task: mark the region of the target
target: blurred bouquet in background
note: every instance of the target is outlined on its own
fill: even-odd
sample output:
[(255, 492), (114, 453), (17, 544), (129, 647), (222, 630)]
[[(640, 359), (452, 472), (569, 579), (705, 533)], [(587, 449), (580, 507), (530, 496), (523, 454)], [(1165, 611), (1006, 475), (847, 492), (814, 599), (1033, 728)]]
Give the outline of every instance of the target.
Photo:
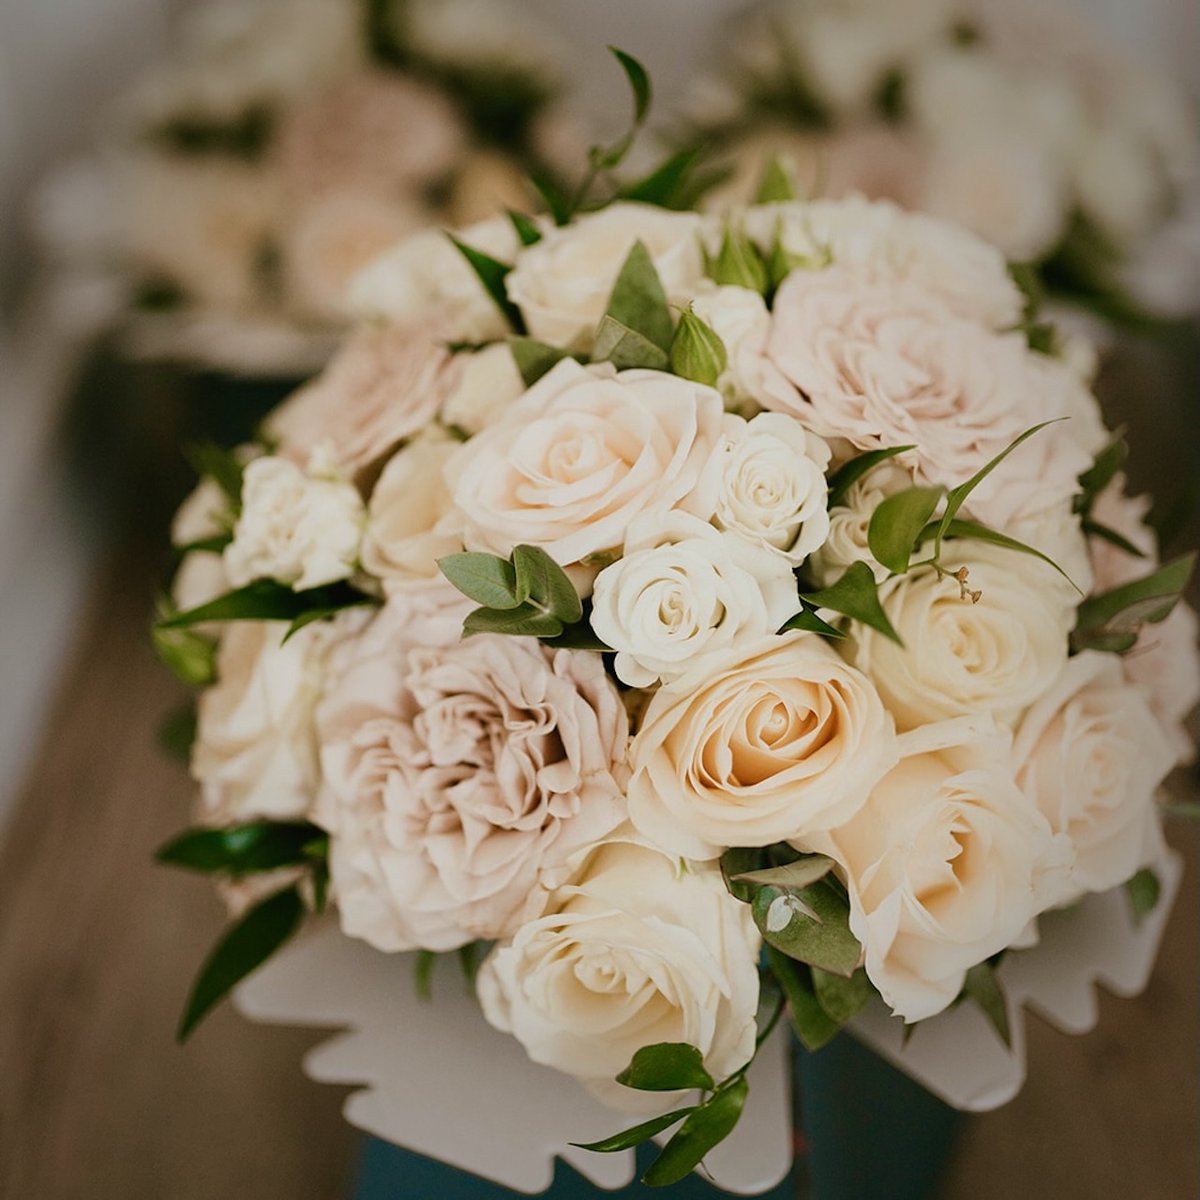
[[(151, 356), (190, 358), (228, 368), (299, 375), (320, 366), (333, 343), (328, 336), (346, 321), (345, 286), (360, 266), (410, 232), (429, 226), (461, 225), (530, 201), (527, 177), (553, 176), (573, 146), (573, 133), (557, 109), (561, 47), (505, 0), (221, 0), (194, 8), (180, 27), (177, 54), (136, 85), (115, 107), (87, 194), (50, 196), (42, 224), (61, 243), (79, 240), (79, 227), (93, 229), (89, 253), (103, 257), (127, 284), (135, 346)], [(98, 199), (102, 220), (77, 221), (81, 205)]]
[[(164, 860), (218, 877), (238, 922), (207, 963), (188, 1003), (183, 1034), (315, 912), (335, 907), (343, 933), (386, 953), (411, 950), (419, 974), (438, 952), (462, 954), (488, 1022), (616, 1108), (658, 1116), (590, 1149), (620, 1151), (679, 1124), (646, 1179), (660, 1185), (682, 1178), (738, 1123), (757, 1046), (785, 1010), (803, 1043), (816, 1048), (873, 1002), (911, 1025), (974, 1002), (1007, 1040), (1010, 1018), (995, 966), (1037, 941), (1039, 924), (1091, 894), (1126, 888), (1136, 916), (1156, 907), (1164, 851), (1159, 785), (1193, 751), (1180, 726), (1200, 691), (1193, 615), (1180, 599), (1195, 556), (1166, 559), (1121, 474), (1123, 449), (1076, 369), (1053, 353), (998, 248), (949, 223), (861, 198), (800, 202), (773, 168), (757, 190), (771, 201), (707, 214), (688, 209), (690, 161), (674, 160), (628, 185), (613, 182), (633, 135), (593, 151), (585, 186), (550, 198), (554, 219), (512, 215), (486, 226), (487, 244), (420, 232), (359, 275), (355, 302), (370, 315), (319, 377), (269, 418), (262, 441), (212, 459), (174, 529), (183, 564), (155, 636), (161, 656), (201, 692), (191, 766), (201, 790), (196, 826), (163, 849)], [(638, 128), (649, 84), (637, 62), (619, 55), (634, 87)], [(878, 80), (866, 70), (845, 108), (869, 108)], [(318, 250), (297, 242), (300, 275)]]
[(732, 23), (727, 67), (696, 88), (690, 114), (701, 132), (725, 148), (735, 173), (722, 199), (750, 200), (763, 153), (784, 153), (810, 191), (836, 197), (855, 191), (957, 221), (991, 242), (1049, 292), (1118, 322), (1183, 317), (1200, 309), (1200, 126), (1187, 99), (1163, 73), (1143, 66), (1093, 25), (1061, 8), (1012, 0), (768, 0)]

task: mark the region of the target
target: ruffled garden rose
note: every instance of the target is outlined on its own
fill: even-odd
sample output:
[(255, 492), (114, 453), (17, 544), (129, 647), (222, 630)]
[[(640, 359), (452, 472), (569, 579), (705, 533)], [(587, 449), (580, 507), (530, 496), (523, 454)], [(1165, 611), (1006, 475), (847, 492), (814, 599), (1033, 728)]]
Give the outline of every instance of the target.
[(344, 931), (386, 951), (422, 947), (443, 951), (477, 938), (502, 938), (542, 911), (548, 896), (543, 873), (605, 836), (625, 818), (627, 719), (619, 696), (595, 654), (543, 648), (537, 641), (491, 635), (460, 641), (461, 619), (470, 606), (444, 584), (394, 594), (362, 637), (342, 648), (318, 714), (324, 785), (316, 819), (331, 832), (330, 868)]
[(762, 846), (785, 840), (799, 841), (847, 821), (896, 759), (894, 725), (871, 681), (841, 659), (816, 634), (790, 633), (700, 659), (691, 671), (661, 688), (652, 698), (633, 743), (629, 807), (634, 825), (648, 838), (668, 851), (698, 859), (715, 859), (729, 846)]
[(272, 413), (266, 424), (267, 433), (279, 443), (278, 454), (305, 463), (316, 447), (327, 443), (337, 461), (358, 480), (369, 479), (374, 468), (398, 443), (425, 427), (457, 384), (458, 366), (438, 338), (438, 330), (427, 323), (409, 326), (376, 323), (359, 326), (321, 375)]
[(666, 373), (644, 370), (615, 371), (605, 364), (586, 367), (565, 359), (526, 393), (507, 415), (465, 444), (447, 466), (456, 503), (465, 518), (467, 547), (507, 555), (517, 543), (537, 544), (565, 567), (621, 547), (629, 523), (640, 514), (665, 514), (690, 494), (721, 433), (723, 411), (721, 396), (715, 390)]
[(230, 582), (238, 588), (256, 579), (269, 578), (301, 591), (348, 578), (357, 566), (365, 516), (363, 503), (356, 488), (337, 472), (336, 466), (319, 450), (306, 471), (284, 458), (266, 455), (246, 465), (243, 478), (242, 507), (232, 541), (224, 550), (224, 566)]
[(967, 713), (991, 715), (1009, 726), (1050, 688), (1065, 664), (1078, 596), (1052, 568), (1031, 556), (972, 541), (945, 543), (942, 566), (953, 572), (965, 565), (969, 573), (966, 588), (979, 593), (977, 602), (962, 594), (958, 582), (921, 568), (887, 581), (879, 590), (881, 602), (903, 643), (902, 647), (863, 623), (853, 625), (849, 659), (871, 678), (901, 730)]
[(1142, 694), (1126, 681), (1119, 656), (1086, 650), (1070, 659), (1053, 685), (1028, 711), (1017, 730), (1013, 751), (1017, 781), (1049, 823), (1052, 830), (1070, 840), (1072, 856), (1059, 900), (1069, 901), (1086, 892), (1100, 892), (1120, 885), (1156, 855), (1160, 840), (1156, 791), (1175, 763), (1175, 751)]
[(540, 241), (522, 252), (507, 279), (508, 296), (520, 309), (532, 336), (569, 351), (588, 351), (593, 334), (603, 315), (621, 266), (636, 242), (641, 240), (651, 256), (669, 301), (681, 306), (689, 302), (704, 274), (699, 236), (705, 222), (697, 214), (670, 211), (642, 204), (616, 203), (600, 211), (580, 218), (567, 227), (549, 229)]
[(1044, 904), (1037, 880), (1064, 856), (1044, 817), (1018, 787), (1013, 777), (1008, 734), (984, 718), (961, 717), (928, 725), (899, 737), (901, 759), (874, 787), (854, 818), (813, 846), (831, 854), (840, 865), (850, 896), (850, 928), (864, 948), (866, 974), (895, 1013), (912, 1023), (945, 1010), (961, 992), (967, 970), (1013, 943)]
[[(698, 1047), (713, 1078), (725, 1078), (751, 1058), (756, 1034), (758, 936), (746, 906), (731, 898), (714, 866), (684, 865), (658, 851), (627, 840), (615, 840), (581, 854), (567, 882), (554, 893), (548, 914), (521, 926), (511, 941), (498, 946), (481, 968), (477, 988), (485, 1016), (494, 1027), (514, 1035), (532, 1060), (575, 1076), (606, 1104), (635, 1111), (646, 1107), (647, 1096), (614, 1083), (639, 1048), (659, 1042), (684, 1042)], [(649, 1103), (665, 1108), (673, 1097), (657, 1094)]]
[(1178, 764), (1190, 764), (1196, 760), (1196, 743), (1185, 722), (1200, 701), (1200, 622), (1192, 608), (1180, 599), (1165, 621), (1144, 626), (1134, 648), (1120, 659), (1127, 679), (1142, 691), (1173, 748)]
[(613, 670), (622, 681), (634, 687), (646, 687), (686, 672), (699, 655), (756, 642), (776, 631), (799, 610), (795, 576), (787, 559), (734, 533), (723, 533), (692, 515), (677, 512), (640, 517), (631, 524), (622, 557), (599, 573), (594, 584), (591, 626), (602, 641), (617, 652)]
[(782, 414), (762, 413), (749, 421), (732, 414), (725, 417), (724, 434), (687, 506), (702, 516), (710, 516), (715, 525), (765, 549), (777, 550), (795, 566), (824, 543), (829, 529), (825, 472), (831, 458), (828, 445), (793, 419)]

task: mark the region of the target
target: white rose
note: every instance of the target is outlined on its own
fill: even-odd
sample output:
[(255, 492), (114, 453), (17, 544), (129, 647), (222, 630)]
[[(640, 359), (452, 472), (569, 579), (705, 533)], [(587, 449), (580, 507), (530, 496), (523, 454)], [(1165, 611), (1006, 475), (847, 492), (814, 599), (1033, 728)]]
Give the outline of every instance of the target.
[(773, 378), (777, 373), (765, 356), (765, 349), (771, 326), (771, 317), (763, 297), (755, 290), (734, 286), (718, 286), (704, 280), (691, 303), (692, 311), (721, 338), (727, 353), (727, 366), (717, 383), (731, 407), (756, 409), (765, 403), (764, 394), (769, 394), (772, 388), (787, 387), (786, 382)]
[(316, 454), (307, 473), (287, 459), (268, 455), (248, 463), (243, 476), (242, 508), (232, 541), (224, 551), (224, 565), (233, 586), (238, 588), (256, 579), (270, 578), (301, 591), (351, 577), (357, 563), (365, 515), (358, 489), (335, 474)]
[(330, 647), (365, 619), (357, 610), (330, 621), (311, 624), (284, 641), (287, 623), (251, 621), (229, 623), (223, 636), (216, 661), (217, 682), (199, 696), (197, 737), (193, 747), (191, 769), (201, 786), (199, 813), (205, 824), (227, 825), (260, 818), (284, 820), (304, 817), (315, 799), (319, 775), (313, 714), (323, 685), (325, 660)]
[(704, 274), (699, 236), (705, 222), (698, 214), (669, 211), (647, 205), (619, 202), (573, 221), (569, 226), (547, 230), (542, 240), (522, 251), (507, 279), (508, 296), (520, 309), (532, 336), (569, 351), (588, 351), (623, 262), (636, 242), (641, 241), (648, 251), (670, 302), (682, 308), (691, 298)]
[(501, 417), (526, 390), (511, 350), (506, 343), (499, 342), (474, 352), (465, 352), (455, 356), (458, 372), (458, 379), (455, 387), (444, 403), (440, 415), (444, 422), (475, 434)]
[(1165, 621), (1144, 626), (1133, 650), (1122, 657), (1121, 662), (1127, 678), (1142, 691), (1171, 743), (1178, 763), (1182, 765), (1193, 763), (1196, 758), (1196, 744), (1186, 725), (1187, 719), (1200, 701), (1200, 622), (1192, 608), (1180, 600)]
[[(401, 324), (422, 323), (436, 316), (460, 339), (483, 342), (504, 338), (510, 331), (507, 320), (483, 287), (474, 270), (443, 231), (427, 230), (414, 234), (378, 257), (351, 280), (347, 299), (352, 314), (367, 319), (384, 319)], [(511, 261), (519, 244), (515, 230), (506, 217), (497, 217), (456, 232), (462, 242), (501, 261)]]
[(1065, 835), (1073, 851), (1068, 871), (1054, 902), (1069, 902), (1085, 892), (1100, 892), (1119, 886), (1155, 856), (1160, 840), (1156, 790), (1176, 763), (1174, 750), (1139, 690), (1127, 683), (1118, 656), (1086, 650), (1070, 659), (1050, 689), (1028, 711), (1016, 732), (1013, 751), (1017, 781), (1057, 834)]
[(966, 587), (980, 594), (977, 602), (961, 595), (957, 581), (920, 568), (882, 584), (879, 597), (904, 647), (860, 622), (853, 625), (849, 658), (872, 679), (901, 730), (967, 713), (991, 715), (1010, 725), (1051, 686), (1065, 664), (1078, 596), (1052, 568), (1031, 556), (973, 541), (955, 541), (943, 545), (943, 567), (952, 572), (965, 565), (970, 573)]
[(683, 674), (701, 654), (743, 646), (776, 632), (799, 608), (795, 578), (788, 559), (682, 512), (639, 517), (630, 526), (622, 558), (599, 573), (594, 584), (591, 624), (598, 637), (618, 652), (613, 667), (619, 679), (633, 687), (644, 687)]
[(850, 819), (874, 784), (896, 761), (894, 726), (870, 680), (840, 659), (817, 635), (790, 632), (741, 649), (711, 655), (653, 695), (631, 749), (634, 774), (629, 791), (630, 816), (640, 832), (666, 850), (699, 859), (717, 858), (728, 846), (766, 846), (780, 840), (802, 840)]
[(967, 970), (1015, 942), (1042, 906), (1037, 883), (1040, 873), (1061, 860), (1062, 851), (1045, 820), (1013, 780), (1009, 735), (985, 719), (961, 717), (923, 727), (900, 737), (901, 761), (876, 785), (853, 819), (816, 844), (840, 863), (850, 895), (850, 928), (864, 947), (866, 973), (893, 1011), (911, 1023), (947, 1009), (961, 991)]
[(586, 368), (569, 359), (558, 363), (499, 420), (466, 443), (446, 466), (456, 503), (465, 518), (467, 547), (508, 555), (517, 543), (537, 544), (564, 566), (620, 548), (630, 521), (639, 514), (667, 513), (691, 492), (720, 434), (724, 407), (718, 391), (665, 373), (642, 370), (616, 372), (604, 363)]
[[(479, 972), (478, 991), (485, 1017), (494, 1027), (514, 1035), (532, 1060), (575, 1076), (606, 1104), (636, 1111), (647, 1106), (647, 1095), (615, 1084), (615, 1079), (641, 1047), (658, 1042), (682, 1042), (697, 1046), (710, 1073), (718, 1080), (741, 1068), (752, 1056), (756, 1032), (758, 938), (747, 907), (731, 898), (715, 868), (683, 864), (655, 850), (631, 842), (612, 841), (583, 855), (574, 873), (555, 894), (550, 913), (521, 927), (511, 942), (498, 945)], [(673, 1097), (658, 1095), (650, 1102), (665, 1106)]]
[(706, 467), (687, 508), (711, 519), (715, 525), (757, 545), (781, 553), (795, 566), (824, 543), (829, 531), (825, 472), (830, 460), (829, 445), (786, 414), (761, 413), (749, 421), (735, 415), (725, 416), (724, 435)]
[(1146, 523), (1152, 507), (1152, 498), (1148, 495), (1131, 496), (1126, 493), (1127, 480), (1123, 473), (1118, 473), (1104, 490), (1098, 494), (1092, 507), (1091, 516), (1095, 523), (1116, 533), (1140, 552), (1141, 558), (1131, 554), (1101, 536), (1094, 535), (1089, 539), (1097, 591), (1104, 592), (1146, 576), (1158, 565), (1157, 541), (1153, 529)]
[(627, 719), (620, 697), (596, 654), (544, 648), (534, 640), (489, 635), (461, 641), (461, 619), (470, 606), (447, 585), (433, 584), (393, 596), (361, 637), (341, 647), (317, 714), (324, 785), (315, 818), (332, 834), (330, 866), (344, 931), (387, 951), (421, 946), (443, 951), (475, 938), (501, 938), (543, 911), (549, 895), (546, 874), (563, 867), (573, 853), (602, 839), (625, 819)]
[(407, 444), (389, 461), (371, 494), (361, 556), (363, 568), (387, 586), (413, 580), (435, 578), (438, 574), (437, 559), (461, 549), (461, 535), (457, 530), (452, 497), (444, 477), (444, 466), (461, 443), (433, 426)]

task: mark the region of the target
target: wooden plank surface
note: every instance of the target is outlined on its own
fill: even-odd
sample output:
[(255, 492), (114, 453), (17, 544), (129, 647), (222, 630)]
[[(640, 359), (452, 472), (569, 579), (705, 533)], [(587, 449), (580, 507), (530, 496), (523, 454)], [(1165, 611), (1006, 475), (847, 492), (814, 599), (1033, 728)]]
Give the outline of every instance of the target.
[[(345, 1195), (355, 1138), (338, 1114), (344, 1091), (304, 1080), (299, 1059), (321, 1034), (251, 1026), (227, 1010), (218, 1012), (182, 1050), (171, 1040), (180, 1005), (196, 966), (222, 925), (222, 913), (205, 882), (153, 867), (151, 851), (185, 821), (190, 782), (154, 745), (155, 724), (182, 696), (148, 651), (145, 631), (153, 576), (144, 555), (126, 553), (98, 585), (36, 767), (0, 850), (0, 1192), (4, 1200), (328, 1200)], [(1200, 852), (1195, 828), (1173, 835), (1188, 857), (1190, 871), (1151, 988), (1135, 1001), (1103, 997), (1101, 1027), (1086, 1037), (1068, 1038), (1033, 1021), (1030, 1040), (1031, 1079), (1016, 1102), (972, 1121), (944, 1192), (945, 1200), (1103, 1200), (1179, 1200), (1199, 1194), (1200, 964)]]

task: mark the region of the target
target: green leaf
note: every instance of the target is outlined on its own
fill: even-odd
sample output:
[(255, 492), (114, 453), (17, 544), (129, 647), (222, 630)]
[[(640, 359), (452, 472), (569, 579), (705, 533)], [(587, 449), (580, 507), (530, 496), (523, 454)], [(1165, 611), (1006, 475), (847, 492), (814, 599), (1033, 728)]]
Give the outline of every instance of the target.
[(154, 628), (151, 632), (152, 642), (157, 656), (181, 682), (191, 687), (206, 687), (216, 679), (216, 642), (192, 630)]
[(185, 1041), (205, 1015), (240, 982), (260, 966), (297, 931), (304, 913), (304, 905), (297, 887), (291, 887), (276, 893), (254, 906), (236, 923), (228, 929), (205, 962), (189, 996), (177, 1035), (179, 1041)]
[(437, 955), (434, 951), (422, 948), (417, 951), (414, 961), (414, 987), (417, 998), (424, 1003), (432, 1000), (432, 977), (436, 965)]
[(437, 564), (442, 573), (459, 591), (485, 608), (497, 610), (516, 609), (524, 598), (518, 594), (515, 569), (509, 561), (492, 554), (477, 552), (464, 552), (449, 555), (437, 560)]
[(854, 562), (833, 585), (819, 591), (801, 595), (802, 602), (815, 609), (827, 608), (870, 626), (902, 647), (903, 643), (894, 629), (879, 600), (877, 586), (871, 569), (865, 562)]
[(708, 324), (695, 314), (690, 306), (682, 314), (670, 348), (670, 364), (673, 374), (709, 386), (715, 386), (728, 364), (727, 350), (721, 338)]
[(236, 517), (240, 513), (244, 466), (230, 450), (208, 441), (203, 441), (188, 446), (183, 453), (198, 475), (211, 478), (217, 483), (230, 505), (231, 515)]
[(574, 585), (562, 567), (541, 548), (533, 545), (521, 544), (514, 548), (512, 560), (515, 571), (516, 593), (520, 601), (531, 601), (543, 611), (556, 618), (564, 625), (573, 625), (583, 617), (582, 604)]
[(771, 885), (782, 888), (803, 889), (823, 878), (833, 869), (834, 861), (826, 855), (813, 853), (801, 856), (793, 862), (781, 866), (743, 871), (731, 876), (732, 881), (764, 885)]
[[(945, 532), (945, 537), (981, 541), (1034, 557), (1046, 563), (1059, 574), (1082, 596), (1083, 592), (1058, 563), (1044, 553), (1025, 543), (975, 522), (959, 518), (951, 521)], [(922, 531), (918, 539), (918, 544), (936, 536), (941, 522), (932, 522)]]
[(623, 325), (606, 315), (601, 322), (596, 335), (593, 357), (595, 361), (609, 361), (618, 369), (642, 368), (656, 370), (666, 370), (670, 364), (668, 354), (638, 332)]
[(519, 372), (526, 387), (531, 387), (536, 383), (558, 363), (569, 356), (565, 351), (534, 339), (522, 336), (515, 336), (508, 339), (508, 344)]
[(949, 491), (946, 497), (946, 507), (936, 536), (939, 544), (962, 505), (979, 484), (1010, 454), (1025, 441), (1046, 427), (1068, 418), (1058, 418), (1032, 426), (1023, 432), (968, 480)]
[(752, 916), (765, 941), (788, 956), (833, 973), (849, 977), (860, 964), (861, 947), (849, 928), (849, 904), (843, 893), (823, 880), (803, 889), (785, 889), (768, 885), (759, 888), (751, 903)]
[(915, 449), (915, 445), (905, 445), (896, 447), (871, 451), (849, 460), (830, 476), (828, 483), (828, 504), (830, 508), (843, 503), (851, 486), (877, 465), (900, 454)]
[(513, 209), (507, 209), (507, 215), (517, 234), (522, 246), (528, 246), (533, 245), (542, 240), (543, 235), (532, 218)]
[(669, 351), (674, 335), (674, 326), (666, 294), (650, 253), (640, 239), (631, 248), (616, 279), (606, 307), (606, 316), (619, 325), (637, 333), (664, 352)]
[(914, 488), (906, 489), (886, 497), (876, 508), (871, 517), (868, 528), (868, 545), (876, 560), (894, 574), (900, 575), (907, 572), (913, 550), (922, 532), (945, 493), (943, 488)]
[(509, 300), (506, 288), (506, 279), (512, 268), (487, 254), (469, 246), (452, 234), (447, 235), (475, 272), (485, 290), (516, 333), (521, 334), (526, 332), (523, 318), (517, 306)]
[(167, 842), (156, 853), (157, 862), (203, 873), (224, 873), (235, 876), (268, 872), (313, 861), (313, 845), (324, 836), (318, 827), (307, 822), (276, 822), (263, 820), (225, 828), (197, 828), (186, 831)]
[(642, 1177), (642, 1182), (649, 1187), (667, 1186), (681, 1181), (702, 1161), (706, 1154), (732, 1132), (741, 1116), (749, 1090), (748, 1080), (741, 1075), (689, 1115)]
[(859, 968), (848, 978), (813, 967), (811, 971), (814, 993), (821, 1008), (838, 1026), (843, 1025), (864, 1009), (876, 993), (863, 968)]
[(550, 647), (598, 652), (611, 652), (612, 648), (600, 639), (594, 632), (585, 616), (582, 620), (565, 628), (561, 634), (542, 638), (545, 644)]
[(738, 286), (766, 295), (771, 283), (770, 273), (761, 253), (750, 239), (727, 223), (719, 252), (715, 257), (707, 256), (707, 275), (719, 285)]
[(342, 583), (297, 592), (274, 580), (258, 580), (184, 612), (172, 614), (157, 623), (156, 630), (168, 630), (213, 621), (254, 620), (279, 620), (291, 622), (314, 610), (321, 610), (321, 616), (346, 608), (381, 603), (378, 599)]
[(197, 717), (194, 705), (189, 704), (181, 708), (167, 714), (160, 723), (156, 736), (159, 746), (172, 757), (185, 763), (189, 761), (197, 730)]
[(1116, 547), (1132, 557), (1146, 559), (1147, 555), (1127, 538), (1114, 529), (1085, 517), (1081, 522), (1081, 529), (1086, 535), (1098, 538)]
[(516, 636), (557, 637), (564, 632), (563, 622), (526, 602), (510, 609), (498, 610), (482, 607), (471, 612), (464, 620), (463, 636), (467, 637), (483, 633), (492, 633)]
[(697, 164), (704, 159), (705, 146), (693, 146), (682, 150), (672, 155), (642, 178), (622, 187), (619, 194), (622, 199), (678, 210), (689, 208), (689, 177)]
[(574, 207), (570, 199), (556, 181), (544, 172), (533, 171), (528, 175), (529, 181), (541, 198), (556, 225), (560, 227), (568, 224), (573, 214)]
[(1005, 1046), (1011, 1050), (1012, 1044), (1006, 1001), (992, 965), (985, 961), (974, 966), (967, 972), (962, 994), (980, 1008)]
[(1078, 608), (1076, 628), (1072, 635), (1072, 643), (1077, 647), (1105, 648), (1127, 641), (1130, 647), (1143, 624), (1160, 622), (1170, 614), (1187, 585), (1196, 561), (1197, 554), (1193, 552), (1175, 559), (1143, 578), (1086, 599)]
[(806, 1049), (813, 1051), (819, 1050), (836, 1036), (840, 1027), (823, 1009), (817, 999), (805, 967), (768, 945), (765, 954), (768, 966), (782, 988), (788, 1003), (789, 1014), (793, 1029)]
[(820, 635), (837, 639), (843, 639), (847, 636), (843, 631), (824, 621), (810, 608), (804, 607), (799, 613), (789, 619), (780, 629), (780, 633), (794, 630), (812, 632)]
[(460, 946), (458, 953), (458, 958), (463, 977), (470, 993), (474, 995), (477, 974), (493, 943), (482, 939), (478, 939)]
[(687, 1106), (659, 1116), (598, 1141), (590, 1143), (569, 1143), (573, 1146), (598, 1153), (610, 1153), (631, 1148), (643, 1143), (695, 1111), (697, 1106)]
[(1089, 508), (1091, 501), (1111, 483), (1123, 465), (1128, 453), (1128, 447), (1123, 430), (1118, 430), (1107, 445), (1098, 454), (1092, 466), (1078, 477), (1085, 506)]
[(649, 110), (652, 99), (652, 89), (649, 75), (639, 60), (611, 44), (608, 48), (625, 72), (634, 95), (634, 123), (640, 126), (644, 121)]
[(227, 531), (210, 537), (199, 539), (174, 548), (180, 560), (191, 553), (202, 553), (221, 554), (224, 550), (233, 540), (233, 532)]
[(756, 194), (754, 204), (766, 204), (776, 202), (789, 202), (799, 199), (792, 175), (778, 154), (770, 157), (765, 167)]
[(1136, 924), (1140, 924), (1156, 907), (1161, 895), (1161, 882), (1156, 872), (1150, 868), (1143, 868), (1128, 880), (1125, 886), (1132, 913)]
[(628, 1067), (616, 1076), (616, 1081), (626, 1087), (644, 1091), (671, 1091), (697, 1089), (708, 1091), (716, 1086), (712, 1077), (704, 1067), (702, 1055), (698, 1048), (689, 1044), (667, 1042), (642, 1047), (635, 1053)]
[(746, 875), (760, 868), (766, 859), (764, 850), (752, 848), (734, 847), (725, 851), (720, 860), (720, 866), (727, 890), (737, 899), (745, 903), (751, 902), (758, 886), (743, 881)]

